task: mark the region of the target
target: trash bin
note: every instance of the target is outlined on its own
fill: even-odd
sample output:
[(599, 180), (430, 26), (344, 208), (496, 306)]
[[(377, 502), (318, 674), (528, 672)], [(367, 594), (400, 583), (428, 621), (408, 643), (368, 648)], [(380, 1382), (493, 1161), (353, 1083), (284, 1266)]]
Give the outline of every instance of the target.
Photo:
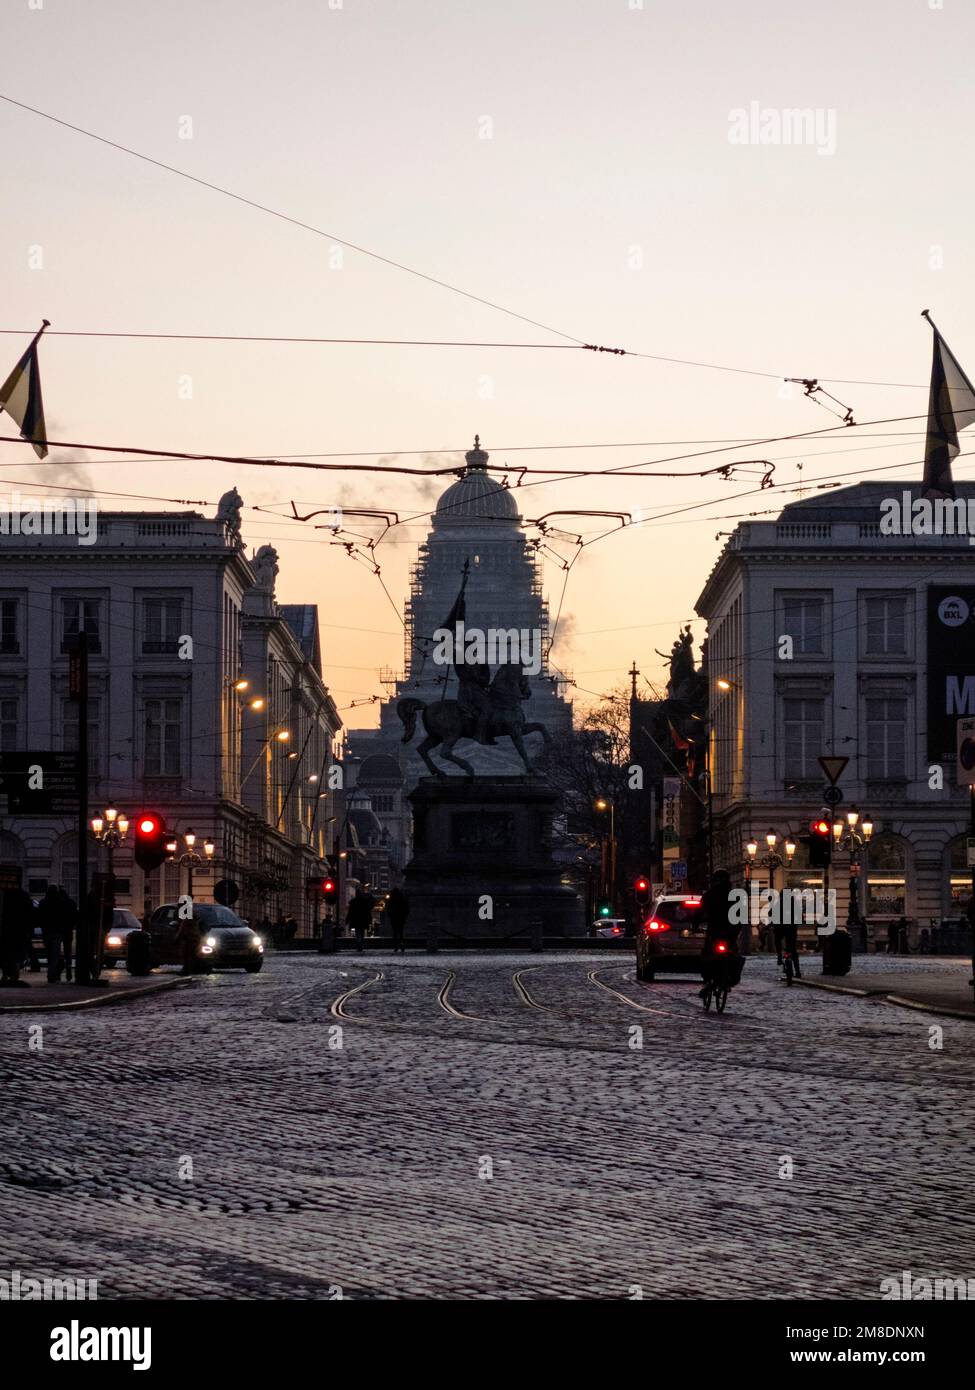
[(852, 944), (849, 932), (843, 929), (839, 929), (823, 939), (823, 955), (822, 974), (836, 976), (846, 975), (851, 970)]
[(148, 975), (151, 970), (150, 945), (150, 937), (148, 933), (143, 931), (131, 931), (128, 935), (126, 945), (126, 960), (127, 970), (130, 975), (137, 976)]

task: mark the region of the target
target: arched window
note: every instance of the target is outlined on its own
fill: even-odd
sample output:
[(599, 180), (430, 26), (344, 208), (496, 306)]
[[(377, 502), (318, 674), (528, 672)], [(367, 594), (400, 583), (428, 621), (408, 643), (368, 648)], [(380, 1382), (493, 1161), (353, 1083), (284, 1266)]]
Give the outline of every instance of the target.
[(908, 851), (906, 842), (892, 835), (882, 835), (870, 843), (866, 856), (866, 882), (864, 914), (869, 917), (901, 917), (907, 914), (906, 888)]
[(950, 843), (948, 857), (948, 893), (947, 916), (952, 917), (959, 916), (965, 913), (971, 898), (972, 870), (967, 863), (967, 836), (960, 836)]

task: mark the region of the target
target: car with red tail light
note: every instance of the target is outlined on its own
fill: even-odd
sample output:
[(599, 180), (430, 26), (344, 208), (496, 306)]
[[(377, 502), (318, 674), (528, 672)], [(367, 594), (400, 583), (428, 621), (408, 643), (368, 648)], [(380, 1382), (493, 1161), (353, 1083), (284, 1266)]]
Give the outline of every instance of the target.
[(657, 897), (636, 934), (636, 976), (641, 981), (653, 981), (658, 974), (667, 973), (700, 974), (701, 960), (705, 937), (705, 923), (701, 910), (702, 901), (699, 894), (674, 894)]

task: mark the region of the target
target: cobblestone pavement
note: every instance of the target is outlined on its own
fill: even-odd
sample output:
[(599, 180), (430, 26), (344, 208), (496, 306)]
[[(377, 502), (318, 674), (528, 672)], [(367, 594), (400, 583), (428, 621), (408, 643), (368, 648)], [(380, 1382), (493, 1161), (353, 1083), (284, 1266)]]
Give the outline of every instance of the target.
[(630, 956), (443, 956), (270, 957), (261, 975), (221, 974), (124, 1008), (51, 1016), (0, 1016), (3, 1134), (0, 1156), (0, 1272), (97, 1278), (101, 1297), (483, 1298), (878, 1297), (881, 1278), (908, 1268), (916, 1275), (975, 1277), (975, 1157), (971, 1141), (972, 1025), (852, 997), (784, 987), (771, 959), (751, 959), (724, 1016), (705, 1015), (690, 979), (638, 984)]

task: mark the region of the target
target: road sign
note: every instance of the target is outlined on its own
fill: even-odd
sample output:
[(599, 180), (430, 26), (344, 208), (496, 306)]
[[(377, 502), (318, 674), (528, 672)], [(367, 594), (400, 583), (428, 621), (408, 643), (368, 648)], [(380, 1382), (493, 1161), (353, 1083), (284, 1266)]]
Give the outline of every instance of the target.
[(831, 805), (835, 805), (843, 800), (843, 792), (837, 787), (833, 785), (828, 785), (824, 790), (823, 797), (827, 804)]
[(821, 756), (817, 760), (829, 782), (832, 786), (838, 781), (849, 761), (849, 757), (833, 756)]
[(665, 888), (665, 884), (662, 882), (654, 882), (651, 886), (651, 895), (653, 901), (664, 894)]
[(957, 720), (957, 781), (959, 785), (975, 786), (975, 718), (966, 718)]
[(220, 879), (214, 889), (214, 897), (217, 903), (231, 908), (239, 897), (240, 890), (238, 885), (234, 880), (226, 879)]
[(79, 805), (81, 771), (78, 752), (30, 751), (0, 753), (0, 790), (6, 793), (10, 815), (60, 815), (76, 813)]
[(967, 839), (967, 867), (975, 870), (975, 837), (969, 836)]
[(682, 860), (676, 860), (668, 865), (672, 880), (686, 880), (687, 876), (687, 862)]

